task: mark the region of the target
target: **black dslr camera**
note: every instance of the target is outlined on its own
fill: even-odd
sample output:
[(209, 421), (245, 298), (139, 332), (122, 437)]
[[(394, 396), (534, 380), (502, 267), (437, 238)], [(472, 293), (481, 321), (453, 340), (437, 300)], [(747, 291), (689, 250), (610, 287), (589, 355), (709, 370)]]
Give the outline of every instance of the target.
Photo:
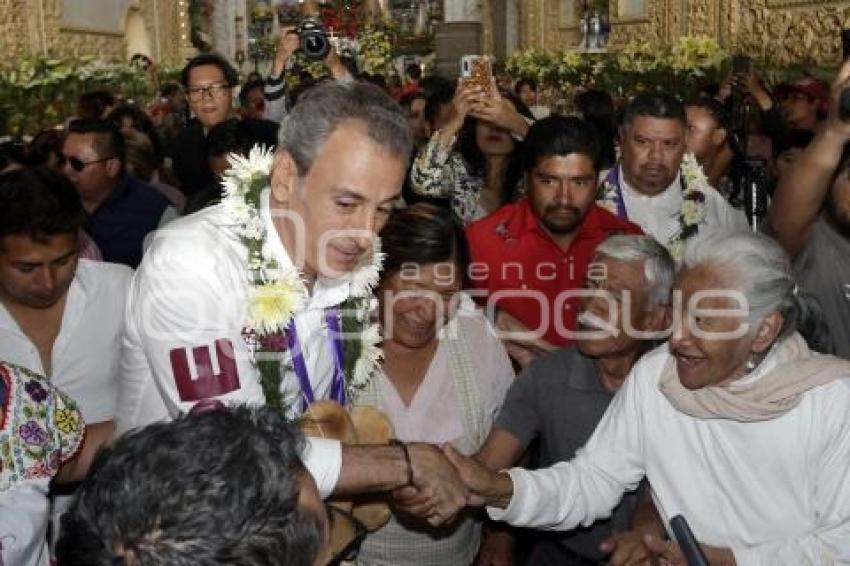
[(331, 45), (325, 29), (323, 25), (315, 20), (311, 19), (306, 19), (298, 26), (297, 31), (300, 38), (300, 49), (308, 59), (316, 61), (325, 60), (331, 49)]

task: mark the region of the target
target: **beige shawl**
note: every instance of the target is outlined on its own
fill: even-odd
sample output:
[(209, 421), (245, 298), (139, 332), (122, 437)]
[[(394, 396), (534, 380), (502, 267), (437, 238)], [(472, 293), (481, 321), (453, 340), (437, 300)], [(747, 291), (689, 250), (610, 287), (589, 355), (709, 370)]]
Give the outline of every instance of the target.
[(795, 333), (780, 342), (770, 356), (774, 362), (774, 367), (752, 383), (741, 384), (733, 383), (723, 386), (709, 386), (694, 390), (686, 389), (678, 378), (675, 361), (672, 355), (666, 364), (658, 387), (677, 410), (694, 417), (707, 419), (716, 418), (747, 422), (765, 421), (781, 416), (798, 405), (804, 392), (844, 377), (850, 377), (850, 362), (833, 356), (812, 352), (799, 334)]

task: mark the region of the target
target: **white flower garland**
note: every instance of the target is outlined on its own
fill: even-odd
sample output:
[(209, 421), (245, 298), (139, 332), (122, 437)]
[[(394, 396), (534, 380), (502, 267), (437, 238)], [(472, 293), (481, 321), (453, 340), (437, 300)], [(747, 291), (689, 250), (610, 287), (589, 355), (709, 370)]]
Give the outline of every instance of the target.
[[(268, 235), (260, 210), (260, 194), (268, 186), (273, 160), (273, 152), (261, 146), (253, 146), (247, 158), (234, 154), (229, 155), (230, 168), (224, 173), (222, 205), (231, 222), (233, 229), (248, 250), (247, 266), (249, 279), (247, 317), (244, 334), (252, 337), (252, 344), (256, 350), (263, 344), (278, 344), (265, 349), (282, 352), (286, 349), (281, 336), (296, 312), (306, 304), (309, 295), (302, 274), (295, 268), (284, 269), (270, 256), (265, 242)], [(346, 360), (346, 389), (357, 390), (366, 387), (382, 358), (380, 326), (369, 320), (372, 291), (377, 284), (384, 256), (376, 239), (373, 254), (346, 277), (349, 287), (349, 299), (340, 306), (343, 341), (360, 353), (355, 359)], [(287, 367), (291, 367), (291, 359), (286, 362)], [(354, 317), (347, 315), (353, 310)]]
[[(702, 168), (692, 153), (685, 153), (680, 169), (685, 188), (682, 194), (682, 204), (678, 217), (679, 231), (664, 245), (677, 261), (681, 259), (685, 240), (697, 234), (700, 226), (705, 220), (707, 213), (707, 193), (710, 186), (707, 178)], [(618, 216), (618, 193), (621, 189), (605, 179), (600, 187), (597, 205)]]

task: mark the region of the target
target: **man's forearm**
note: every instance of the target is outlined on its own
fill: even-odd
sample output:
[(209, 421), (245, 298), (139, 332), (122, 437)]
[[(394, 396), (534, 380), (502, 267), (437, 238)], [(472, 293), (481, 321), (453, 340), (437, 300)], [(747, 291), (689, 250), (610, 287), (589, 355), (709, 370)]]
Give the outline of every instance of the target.
[[(392, 445), (382, 446), (366, 446), (342, 445), (342, 465), (340, 475), (333, 493), (337, 495), (349, 495), (367, 492), (375, 492), (390, 491), (407, 485), (409, 475), (407, 462), (400, 447)], [(415, 452), (415, 446), (409, 446), (410, 452)]]

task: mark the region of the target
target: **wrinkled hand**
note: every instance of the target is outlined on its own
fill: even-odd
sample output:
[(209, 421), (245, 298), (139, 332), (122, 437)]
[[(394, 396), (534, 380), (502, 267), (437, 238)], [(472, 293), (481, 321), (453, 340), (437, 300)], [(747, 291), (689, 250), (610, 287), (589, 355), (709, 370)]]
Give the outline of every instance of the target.
[(556, 347), (540, 337), (536, 337), (526, 326), (515, 317), (502, 309), (496, 312), (495, 325), (500, 334), (500, 338), (511, 356), (521, 367), (525, 367), (537, 358), (545, 353), (554, 351)]
[(469, 490), (455, 468), (443, 452), (437, 447), (426, 444), (409, 444), (408, 448), (413, 468), (413, 485), (396, 490), (393, 494), (397, 508), (414, 516), (422, 518), (435, 526), (449, 522), (466, 506), (469, 498)]
[(626, 532), (617, 533), (606, 539), (600, 546), (600, 550), (607, 555), (610, 555), (607, 562), (611, 566), (655, 566), (659, 564), (658, 560), (655, 555), (646, 545), (641, 534), (634, 531), (624, 531)]
[(514, 558), (515, 546), (515, 538), (511, 533), (504, 531), (495, 531), (491, 530), (486, 532), (483, 537), (477, 557), (475, 561), (475, 566), (513, 566), (515, 562)]
[(443, 446), (444, 453), (455, 467), (469, 490), (468, 504), (472, 506), (479, 506), (490, 505), (506, 507), (510, 500), (513, 490), (512, 479), (504, 472), (494, 472), (473, 458), (462, 455), (450, 445)]
[(523, 369), (530, 365), (547, 351), (529, 344), (524, 344), (512, 341), (505, 341), (503, 344), (509, 356)]
[[(688, 566), (687, 560), (676, 542), (671, 540), (664, 540), (652, 535), (644, 535), (643, 541), (648, 550), (655, 556), (661, 566)], [(728, 549), (699, 544), (708, 562), (713, 566), (735, 566), (736, 564), (733, 553)]]

